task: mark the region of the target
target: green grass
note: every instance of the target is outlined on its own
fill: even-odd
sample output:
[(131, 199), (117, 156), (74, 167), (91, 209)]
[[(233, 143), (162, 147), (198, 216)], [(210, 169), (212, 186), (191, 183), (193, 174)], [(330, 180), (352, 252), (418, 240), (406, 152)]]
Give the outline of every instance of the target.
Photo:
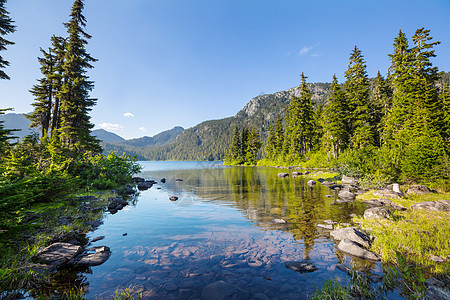
[(341, 283), (337, 279), (331, 278), (323, 285), (322, 289), (316, 289), (314, 293), (311, 298), (313, 300), (351, 300), (354, 298), (350, 294), (350, 292), (348, 288), (341, 285)]
[[(391, 218), (387, 219), (377, 219), (373, 218), (365, 219), (361, 217), (354, 218), (356, 222), (360, 223), (362, 228), (374, 235), (375, 239), (370, 249), (380, 255), (383, 261), (399, 265), (399, 257), (404, 257), (408, 262), (423, 268), (428, 272), (434, 274), (450, 274), (450, 268), (449, 260), (450, 250), (450, 213), (425, 210), (411, 210), (410, 206), (416, 203), (426, 201), (449, 200), (450, 194), (427, 194), (425, 195), (408, 195), (407, 198), (391, 199), (394, 203), (401, 204), (409, 209), (405, 211), (393, 211)], [(372, 195), (372, 191), (357, 197), (358, 200), (364, 200), (377, 199)], [(430, 255), (435, 255), (447, 260), (443, 263), (436, 263), (430, 260)]]

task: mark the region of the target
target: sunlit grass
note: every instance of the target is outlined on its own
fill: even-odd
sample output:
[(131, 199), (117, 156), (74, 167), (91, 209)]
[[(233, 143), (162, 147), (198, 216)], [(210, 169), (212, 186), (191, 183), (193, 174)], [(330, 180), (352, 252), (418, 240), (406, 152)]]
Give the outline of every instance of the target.
[(322, 289), (316, 289), (313, 294), (311, 298), (313, 300), (349, 300), (353, 299), (348, 288), (343, 286), (337, 279), (331, 278), (323, 285)]

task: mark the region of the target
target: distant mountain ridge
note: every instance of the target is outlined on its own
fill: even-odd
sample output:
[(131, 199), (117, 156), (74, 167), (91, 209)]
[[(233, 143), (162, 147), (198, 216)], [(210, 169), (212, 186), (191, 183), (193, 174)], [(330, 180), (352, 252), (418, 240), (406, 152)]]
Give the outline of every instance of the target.
[(91, 132), (91, 135), (104, 142), (117, 142), (124, 141), (125, 139), (115, 133), (109, 132), (103, 129), (96, 129)]
[(29, 128), (29, 127), (31, 123), (28, 119), (25, 118), (24, 114), (18, 113), (13, 113), (9, 112), (3, 115), (0, 115), (0, 120), (4, 121), (3, 125), (5, 129), (19, 129), (19, 131), (17, 131), (13, 132), (13, 136), (15, 136), (19, 138), (22, 138), (26, 136), (34, 133), (38, 131), (35, 129)]

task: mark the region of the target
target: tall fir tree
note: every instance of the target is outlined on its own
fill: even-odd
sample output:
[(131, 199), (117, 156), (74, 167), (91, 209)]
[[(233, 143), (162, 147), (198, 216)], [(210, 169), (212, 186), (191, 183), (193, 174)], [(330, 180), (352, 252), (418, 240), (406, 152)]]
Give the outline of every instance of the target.
[(250, 130), (246, 127), (248, 126), (244, 126), (242, 130), (240, 142), (241, 143), (241, 147), (240, 156), (242, 160), (245, 160), (247, 150), (249, 142), (250, 132)]
[(347, 119), (348, 115), (346, 99), (344, 93), (341, 88), (335, 75), (334, 74), (331, 86), (331, 92), (327, 104), (324, 109), (323, 128), (324, 133), (323, 140), (323, 145), (327, 152), (335, 158), (339, 158), (339, 154), (346, 149), (349, 141), (348, 127)]
[(374, 80), (370, 95), (370, 100), (371, 122), (373, 124), (376, 126), (375, 137), (376, 144), (381, 147), (384, 138), (383, 134), (383, 130), (386, 118), (389, 111), (392, 105), (392, 93), (390, 88), (388, 84), (379, 71), (378, 70), (377, 76)]
[(89, 112), (96, 103), (96, 99), (90, 98), (89, 93), (93, 88), (93, 82), (88, 80), (87, 70), (93, 68), (92, 63), (96, 61), (86, 50), (87, 40), (92, 37), (83, 30), (86, 25), (86, 19), (82, 13), (84, 6), (83, 0), (75, 0), (73, 4), (69, 22), (64, 24), (67, 29), (69, 35), (67, 41), (63, 69), (63, 81), (61, 90), (58, 96), (61, 99), (59, 136), (62, 143), (65, 147), (73, 151), (74, 154), (79, 153), (84, 151), (101, 152), (101, 148), (98, 140), (90, 135), (91, 130), (94, 126), (90, 121)]
[(443, 127), (441, 133), (442, 136), (446, 144), (448, 149), (450, 149), (450, 94), (449, 87), (445, 84), (444, 84), (441, 91), (440, 96), (440, 100), (442, 104), (442, 113)]
[(286, 117), (285, 149), (286, 149), (289, 156), (293, 161), (300, 158), (309, 151), (312, 150), (314, 133), (314, 111), (311, 97), (311, 93), (307, 84), (306, 83), (306, 76), (302, 73), (301, 77), (302, 79), (300, 87), (300, 97), (293, 96), (288, 107)]
[(231, 145), (230, 146), (227, 156), (227, 160), (236, 163), (236, 162), (241, 163), (241, 141), (240, 132), (237, 126), (235, 126), (234, 132)]
[(269, 127), (268, 131), (268, 135), (265, 150), (267, 159), (274, 159), (275, 157), (276, 152), (275, 149), (276, 137), (275, 128), (275, 124), (271, 124)]
[(351, 134), (351, 142), (353, 147), (358, 148), (365, 147), (374, 143), (374, 124), (371, 124), (371, 120), (369, 102), (369, 82), (366, 70), (366, 65), (361, 51), (355, 46), (354, 50), (352, 51), (348, 65), (348, 69), (345, 73), (346, 80), (344, 84), (344, 88), (349, 110), (349, 122), (348, 126)]
[(259, 135), (255, 127), (251, 127), (253, 128), (249, 131), (248, 139), (248, 143), (246, 152), (245, 161), (248, 164), (255, 165), (256, 163), (256, 157), (258, 152), (262, 145), (260, 140)]
[(275, 135), (275, 141), (274, 146), (275, 156), (281, 156), (283, 153), (283, 148), (285, 136), (284, 129), (282, 122), (282, 121), (279, 115), (278, 114), (274, 125)]
[[(9, 17), (9, 13), (5, 7), (7, 0), (0, 0), (0, 51), (6, 50), (6, 47), (15, 43), (5, 39), (4, 36), (15, 32), (16, 28), (13, 24), (15, 22)], [(9, 62), (5, 60), (0, 55), (0, 79), (11, 79), (2, 69), (9, 66)]]

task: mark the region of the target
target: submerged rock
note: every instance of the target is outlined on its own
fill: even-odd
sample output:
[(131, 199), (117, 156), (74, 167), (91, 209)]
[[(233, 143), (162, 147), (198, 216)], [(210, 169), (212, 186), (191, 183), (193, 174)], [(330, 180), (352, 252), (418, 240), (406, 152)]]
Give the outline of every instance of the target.
[(221, 280), (208, 285), (204, 287), (201, 293), (201, 299), (206, 300), (215, 300), (236, 299), (248, 299), (250, 294), (246, 291), (235, 286), (225, 282)]
[(366, 249), (360, 244), (351, 240), (347, 239), (343, 239), (338, 245), (337, 248), (341, 251), (343, 252), (359, 258), (375, 261), (379, 261), (380, 259), (377, 255), (370, 251)]
[(173, 196), (168, 199), (171, 201), (177, 201), (178, 199), (178, 197), (174, 196)]
[(312, 272), (316, 270), (317, 270), (317, 268), (313, 263), (306, 261), (301, 261), (299, 262), (285, 262), (285, 267), (291, 269), (291, 270), (304, 273), (305, 272)]
[(356, 197), (354, 193), (353, 193), (349, 191), (343, 190), (338, 193), (338, 197), (343, 200), (350, 201), (351, 201), (355, 200), (355, 196)]
[(82, 246), (75, 245), (68, 243), (63, 243), (59, 242), (51, 245), (45, 248), (34, 256), (33, 258), (38, 261), (48, 265), (52, 265), (57, 267), (68, 263), (78, 255), (82, 252)]

